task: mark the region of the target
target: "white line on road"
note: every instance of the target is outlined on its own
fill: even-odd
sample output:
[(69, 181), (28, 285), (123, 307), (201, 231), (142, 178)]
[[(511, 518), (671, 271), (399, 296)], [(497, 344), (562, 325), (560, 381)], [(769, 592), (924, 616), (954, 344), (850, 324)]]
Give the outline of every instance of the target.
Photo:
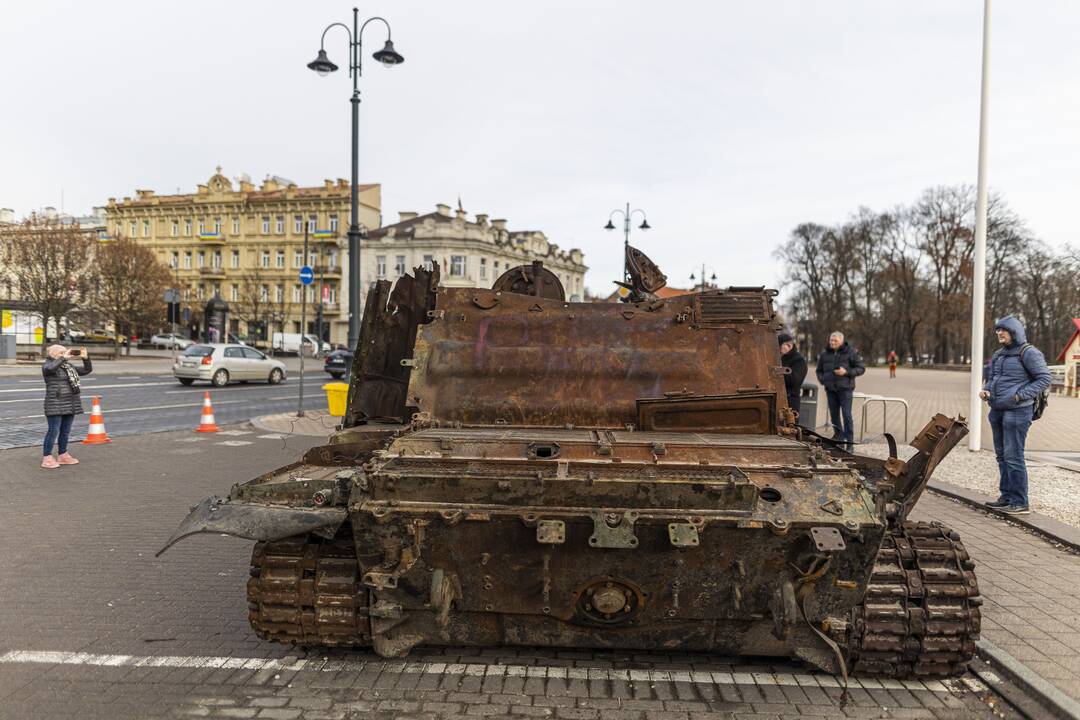
[[(325, 658), (293, 659), (238, 658), (223, 656), (140, 656), (47, 651), (10, 651), (0, 655), (0, 664), (33, 664), (120, 667), (208, 668), (283, 671), (357, 672), (361, 670), (379, 671), (383, 674), (459, 674), (475, 676), (494, 675), (516, 677), (541, 677), (565, 679), (634, 681), (641, 682), (690, 682), (706, 685), (724, 685), (741, 684), (767, 686), (792, 685), (792, 679), (800, 686), (838, 688), (840, 683), (833, 676), (817, 673), (789, 674), (651, 670), (628, 670), (536, 665), (457, 664), (371, 660), (329, 659)], [(949, 693), (949, 688), (939, 680), (896, 680), (905, 689)], [(881, 689), (878, 681), (868, 679), (866, 687)], [(861, 687), (858, 678), (850, 677), (849, 687)]]
[(236, 447), (249, 445), (254, 444), (250, 441), (232, 440), (215, 443), (217, 445), (232, 447)]
[[(198, 403), (188, 403), (178, 404), (116, 409), (104, 409), (104, 415), (129, 412), (137, 412), (168, 409), (185, 408), (199, 408)], [(46, 416), (42, 414), (37, 415), (19, 416), (11, 418), (3, 418), (6, 420), (29, 419), (38, 419)], [(215, 402), (216, 405), (234, 404), (246, 402), (244, 400), (225, 400)]]
[[(104, 389), (121, 388), (128, 388), (167, 385), (173, 383), (163, 382), (147, 382), (143, 383), (124, 383), (101, 385), (88, 384), (84, 383), (81, 386), (82, 390), (95, 391)], [(39, 388), (17, 388), (13, 389), (0, 390), (0, 393), (17, 393), (34, 392), (39, 391)], [(38, 383), (42, 383), (42, 380), (34, 380)], [(42, 392), (44, 388), (43, 384), (40, 389)]]

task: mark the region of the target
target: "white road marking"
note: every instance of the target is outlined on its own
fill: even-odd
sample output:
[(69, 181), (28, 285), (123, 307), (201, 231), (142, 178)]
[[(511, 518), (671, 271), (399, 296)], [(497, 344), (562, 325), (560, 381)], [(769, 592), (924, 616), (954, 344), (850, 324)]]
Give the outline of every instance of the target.
[[(103, 408), (103, 413), (106, 417), (111, 414), (130, 412), (138, 412), (168, 409), (185, 408), (185, 407), (198, 409), (201, 406), (197, 403), (188, 402), (179, 404), (150, 406), (145, 407), (114, 409)], [(38, 415), (20, 416), (9, 418), (5, 418), (5, 420), (20, 419), (37, 419), (45, 417), (42, 413)], [(216, 405), (235, 404), (245, 402), (244, 400), (227, 400), (223, 401), (216, 401)]]
[(252, 431), (236, 430), (230, 430), (226, 431), (221, 431), (218, 435), (231, 436), (240, 436), (252, 434)]
[(286, 438), (287, 434), (273, 433), (256, 436), (259, 439), (263, 439), (278, 440)]
[[(101, 385), (82, 383), (81, 388), (85, 391), (95, 391), (104, 389), (141, 387), (167, 385), (173, 383), (163, 382), (145, 382), (141, 383), (121, 383)], [(43, 392), (45, 386), (42, 384), (40, 388), (21, 388), (0, 390), (0, 393), (20, 393), (40, 391)], [(43, 380), (35, 380), (39, 384), (43, 383)]]
[(231, 440), (229, 441), (223, 441), (214, 444), (231, 447), (235, 447), (249, 445), (254, 444), (250, 441)]
[(206, 438), (202, 436), (196, 436), (194, 437), (183, 437), (174, 439), (175, 442), (179, 442), (190, 443), (201, 442)]
[[(390, 662), (381, 660), (281, 659), (239, 658), (224, 656), (142, 656), (51, 651), (10, 651), (0, 655), (0, 664), (32, 664), (116, 667), (210, 668), (285, 671), (358, 672), (366, 667), (379, 670), (384, 674), (462, 674), (476, 676), (495, 674), (516, 677), (538, 677), (646, 682), (672, 681), (711, 685), (743, 684), (764, 686), (791, 685), (792, 675), (764, 673), (713, 673), (657, 670), (620, 670), (600, 668), (567, 668), (562, 666), (457, 664), (410, 662)], [(796, 676), (801, 686), (839, 687), (839, 683), (829, 674), (800, 674)], [(950, 690), (939, 681), (904, 680), (903, 687), (948, 694)], [(968, 688), (977, 692), (986, 688), (982, 684), (963, 679)], [(851, 685), (858, 688), (859, 682), (853, 679)]]

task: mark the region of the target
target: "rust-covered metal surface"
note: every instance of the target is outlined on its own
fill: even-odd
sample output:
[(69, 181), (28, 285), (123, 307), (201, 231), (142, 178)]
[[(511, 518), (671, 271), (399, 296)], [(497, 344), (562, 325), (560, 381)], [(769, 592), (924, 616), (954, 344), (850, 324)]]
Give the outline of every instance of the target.
[(663, 301), (652, 295), (664, 276), (636, 250), (634, 267), (649, 269), (648, 277), (631, 277), (639, 302), (605, 304), (566, 303), (542, 266), (515, 267), (488, 289), (440, 288), (437, 268), (372, 288), (357, 351), (344, 430), (291, 466), (233, 487), (226, 500), (210, 499), (190, 515), (171, 542), (191, 532), (226, 532), (256, 539), (248, 590), (251, 625), (261, 637), (304, 645), (367, 645), (386, 657), (402, 657), (418, 644), (509, 645), (688, 650), (794, 657), (834, 673), (853, 671), (894, 676), (957, 674), (971, 657), (979, 629), (978, 590), (970, 559), (953, 530), (906, 520), (934, 468), (967, 431), (963, 419), (937, 415), (914, 437), (912, 458), (880, 460), (853, 455), (799, 429), (784, 397), (771, 292), (741, 287)]

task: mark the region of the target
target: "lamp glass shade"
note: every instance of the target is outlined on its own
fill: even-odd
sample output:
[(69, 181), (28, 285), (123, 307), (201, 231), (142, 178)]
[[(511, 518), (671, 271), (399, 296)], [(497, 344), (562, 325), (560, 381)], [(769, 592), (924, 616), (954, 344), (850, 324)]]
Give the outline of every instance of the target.
[(616, 229), (613, 223), (610, 219), (604, 227), (604, 229), (608, 230), (612, 230)]
[(392, 41), (388, 39), (383, 48), (372, 55), (375, 60), (387, 67), (398, 65), (404, 62), (404, 57), (395, 50)]
[(337, 70), (338, 66), (329, 60), (324, 49), (320, 49), (316, 59), (307, 65), (308, 68), (317, 72), (321, 77)]

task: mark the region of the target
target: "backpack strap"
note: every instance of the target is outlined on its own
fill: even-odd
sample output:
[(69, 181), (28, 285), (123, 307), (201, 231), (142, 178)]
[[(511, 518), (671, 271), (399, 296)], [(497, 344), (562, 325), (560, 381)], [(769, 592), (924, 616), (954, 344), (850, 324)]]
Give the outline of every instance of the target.
[(1033, 382), (1035, 378), (1027, 367), (1024, 358), (1026, 352), (1034, 347), (1031, 343), (1025, 343), (1020, 347), (1019, 358), (1022, 366), (1029, 378), (1029, 382)]

